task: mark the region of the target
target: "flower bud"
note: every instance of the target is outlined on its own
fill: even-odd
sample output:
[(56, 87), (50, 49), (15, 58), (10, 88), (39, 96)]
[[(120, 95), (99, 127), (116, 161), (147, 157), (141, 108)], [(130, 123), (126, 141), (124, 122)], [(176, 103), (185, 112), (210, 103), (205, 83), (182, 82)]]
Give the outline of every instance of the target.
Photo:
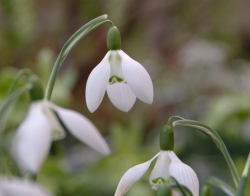
[(168, 125), (165, 125), (163, 128), (163, 129), (160, 134), (160, 146), (161, 150), (168, 151), (168, 150), (172, 151), (174, 147), (174, 135), (172, 127)]
[(28, 82), (33, 85), (32, 86), (32, 87), (30, 91), (29, 91), (31, 99), (33, 100), (31, 101), (35, 101), (40, 100), (44, 98), (44, 93), (42, 85), (39, 79), (36, 75), (32, 75), (28, 78)]
[(117, 27), (115, 26), (113, 26), (109, 29), (107, 37), (107, 44), (108, 50), (120, 50), (121, 48), (121, 40), (120, 33)]

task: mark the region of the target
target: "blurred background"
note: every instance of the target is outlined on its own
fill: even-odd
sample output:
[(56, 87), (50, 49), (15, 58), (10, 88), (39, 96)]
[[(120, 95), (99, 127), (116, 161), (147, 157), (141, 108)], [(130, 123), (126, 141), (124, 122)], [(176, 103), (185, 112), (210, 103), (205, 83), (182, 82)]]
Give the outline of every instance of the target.
[[(176, 115), (189, 119), (201, 121), (217, 130), (227, 146), (239, 172), (241, 174), (250, 149), (250, 19), (249, 15), (250, 3), (246, 0), (203, 0), (159, 0), (155, 1), (147, 0), (109, 0), (105, 1), (99, 0), (1, 0), (0, 8), (0, 104), (6, 98), (9, 87), (18, 69), (29, 68), (41, 78), (45, 88), (54, 63), (63, 45), (72, 34), (83, 25), (94, 18), (103, 14), (108, 14), (108, 18), (120, 29), (122, 40), (122, 50), (145, 67), (152, 79), (154, 87), (154, 103), (149, 105), (137, 100), (133, 108), (127, 113), (121, 112), (113, 106), (106, 94), (99, 108), (93, 114), (88, 111), (85, 100), (85, 88), (87, 79), (91, 71), (102, 59), (107, 52), (106, 37), (109, 25), (103, 25), (81, 40), (69, 54), (62, 65), (51, 100), (58, 105), (76, 110), (86, 116), (96, 125), (111, 147), (112, 155), (103, 157), (69, 135), (63, 140), (54, 143), (51, 152), (38, 177), (38, 182), (57, 196), (73, 195), (112, 196), (122, 175), (132, 166), (146, 161), (153, 157), (160, 149), (158, 144), (159, 134), (169, 117)], [(222, 155), (210, 138), (193, 129), (175, 127), (175, 152), (183, 162), (191, 166), (197, 173), (201, 186), (213, 175), (234, 186), (229, 169)], [(16, 129), (26, 115), (29, 103), (29, 95), (24, 95), (16, 104), (6, 124), (4, 151), (8, 155), (8, 145)], [(127, 196), (155, 196), (148, 182), (150, 170), (128, 191)], [(9, 175), (15, 175), (15, 164), (10, 158), (5, 172)], [(215, 188), (215, 195), (224, 195), (221, 191)], [(246, 195), (250, 195), (250, 183), (248, 183)], [(25, 84), (25, 76), (19, 85)]]

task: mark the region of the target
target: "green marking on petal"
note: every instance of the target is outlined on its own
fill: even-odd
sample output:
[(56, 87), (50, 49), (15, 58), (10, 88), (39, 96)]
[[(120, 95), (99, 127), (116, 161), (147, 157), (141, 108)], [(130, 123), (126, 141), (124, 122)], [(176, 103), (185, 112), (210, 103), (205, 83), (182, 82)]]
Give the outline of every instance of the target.
[(116, 76), (112, 76), (111, 78), (110, 76), (109, 83), (112, 84), (113, 84), (117, 82), (126, 82), (121, 78)]
[(153, 179), (152, 182), (154, 184), (158, 184), (159, 185), (163, 184), (166, 180), (160, 177), (159, 178)]

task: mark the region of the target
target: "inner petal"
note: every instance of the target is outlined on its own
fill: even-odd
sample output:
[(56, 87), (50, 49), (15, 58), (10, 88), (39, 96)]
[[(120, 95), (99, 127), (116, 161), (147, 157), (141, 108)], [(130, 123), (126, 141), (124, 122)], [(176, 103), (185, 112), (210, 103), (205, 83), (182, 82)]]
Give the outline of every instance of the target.
[(163, 184), (166, 180), (169, 175), (169, 171), (170, 159), (167, 151), (161, 151), (160, 155), (159, 155), (155, 165), (152, 172), (151, 173), (149, 181), (152, 186), (152, 188), (157, 189), (158, 187), (159, 186)]
[(124, 79), (122, 71), (122, 66), (121, 64), (122, 60), (120, 56), (117, 51), (111, 51), (111, 53), (109, 59), (111, 70), (109, 81), (110, 84), (112, 84), (120, 82), (125, 82)]

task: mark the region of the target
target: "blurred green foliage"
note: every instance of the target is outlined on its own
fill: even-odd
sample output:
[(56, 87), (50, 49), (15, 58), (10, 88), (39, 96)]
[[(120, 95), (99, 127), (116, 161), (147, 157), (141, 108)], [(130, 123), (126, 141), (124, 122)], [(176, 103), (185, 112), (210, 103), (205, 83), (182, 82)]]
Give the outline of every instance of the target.
[[(106, 96), (97, 111), (92, 114), (87, 110), (85, 99), (85, 86), (89, 73), (102, 59), (107, 51), (106, 43), (107, 25), (97, 29), (81, 41), (70, 53), (63, 64), (51, 100), (61, 106), (74, 109), (84, 114), (93, 122), (108, 141), (112, 149), (112, 154), (107, 157), (101, 157), (83, 144), (70, 137), (56, 144), (38, 177), (39, 182), (58, 196), (71, 195), (86, 195), (101, 196), (114, 195), (117, 184), (126, 170), (135, 165), (147, 161), (159, 150), (158, 139), (160, 131), (170, 116), (178, 115), (188, 119), (199, 120), (209, 125), (219, 132), (235, 162), (239, 172), (241, 173), (250, 148), (250, 44), (249, 1), (206, 1), (190, 0), (160, 1), (141, 0), (117, 1), (113, 0), (103, 1), (97, 0), (73, 1), (69, 0), (61, 1), (1, 0), (0, 5), (0, 104), (6, 98), (10, 85), (17, 71), (22, 68), (29, 68), (41, 78), (45, 87), (55, 59), (66, 40), (80, 27), (93, 18), (106, 13), (120, 30), (122, 39), (122, 49), (133, 58), (145, 66), (152, 78), (155, 93), (154, 102), (151, 106), (137, 100), (134, 107), (127, 113), (120, 112), (112, 105)], [(202, 186), (211, 176), (215, 176), (232, 185), (232, 179), (225, 161), (219, 151), (207, 137), (190, 129), (179, 129), (175, 129), (175, 151), (183, 162), (187, 163), (196, 171)], [(23, 95), (15, 104), (6, 124), (3, 147), (7, 169), (17, 174), (14, 163), (8, 155), (10, 142), (15, 130), (24, 118), (30, 102), (28, 95)], [(148, 184), (149, 171), (145, 176), (133, 186), (127, 195), (150, 196), (156, 194)], [(220, 190), (214, 189), (214, 195), (224, 195)], [(23, 77), (17, 88), (24, 84), (27, 78)], [(246, 195), (250, 194), (250, 183), (248, 183)], [(3, 165), (2, 174), (6, 171)]]

